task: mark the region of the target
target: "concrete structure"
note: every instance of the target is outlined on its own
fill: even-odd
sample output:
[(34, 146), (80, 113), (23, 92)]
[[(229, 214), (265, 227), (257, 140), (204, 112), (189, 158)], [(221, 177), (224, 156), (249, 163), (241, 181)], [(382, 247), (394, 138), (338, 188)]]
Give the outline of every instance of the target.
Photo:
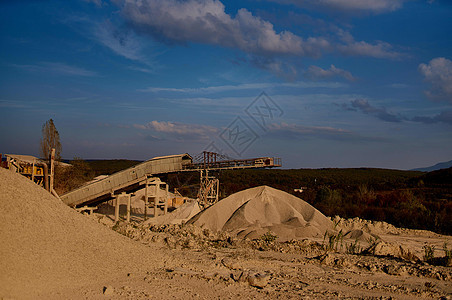
[[(158, 178), (152, 178), (148, 177), (145, 184), (145, 209), (144, 218), (146, 221), (147, 215), (147, 209), (151, 204), (154, 209), (154, 217), (158, 217), (158, 210), (159, 206), (163, 206), (164, 210), (164, 214), (166, 214), (168, 209), (168, 203), (169, 185), (163, 182)], [(164, 187), (164, 189), (161, 188)]]
[(119, 220), (120, 205), (125, 203), (127, 206), (126, 221), (129, 222), (130, 222), (131, 207), (131, 195), (124, 192), (123, 192), (120, 194), (115, 196), (115, 202), (114, 200), (115, 206), (115, 222), (118, 222)]

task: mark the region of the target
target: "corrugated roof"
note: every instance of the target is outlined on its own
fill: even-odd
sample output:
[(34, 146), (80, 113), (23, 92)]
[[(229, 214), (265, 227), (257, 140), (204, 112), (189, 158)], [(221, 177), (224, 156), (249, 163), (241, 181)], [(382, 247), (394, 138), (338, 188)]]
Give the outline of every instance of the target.
[(150, 160), (164, 159), (169, 158), (176, 157), (187, 156), (191, 159), (192, 159), (191, 155), (187, 154), (189, 153), (185, 153), (183, 154), (179, 154), (173, 155), (163, 156), (151, 158)]
[(30, 155), (23, 155), (9, 154), (5, 154), (5, 156), (12, 158), (13, 158), (16, 160), (28, 163), (39, 163), (43, 161), (38, 158)]

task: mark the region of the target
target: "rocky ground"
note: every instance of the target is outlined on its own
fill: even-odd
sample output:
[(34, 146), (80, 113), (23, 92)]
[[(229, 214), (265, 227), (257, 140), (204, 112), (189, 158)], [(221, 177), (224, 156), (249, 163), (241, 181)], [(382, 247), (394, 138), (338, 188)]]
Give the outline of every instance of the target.
[[(452, 299), (452, 272), (450, 257), (451, 237), (425, 231), (401, 229), (382, 222), (335, 218), (327, 221), (335, 227), (322, 237), (312, 236), (308, 239), (283, 240), (270, 231), (251, 239), (239, 239), (237, 234), (203, 228), (193, 225), (157, 225), (134, 218), (131, 223), (119, 222), (115, 224), (112, 215), (102, 214), (83, 215), (66, 205), (46, 191), (21, 175), (0, 168), (0, 299), (235, 299), (239, 298), (278, 299), (329, 299), (333, 298), (346, 299)], [(425, 250), (431, 250), (429, 259), (424, 259)], [(447, 253), (440, 249), (444, 243), (448, 243)]]
[[(247, 297), (288, 299), (292, 298), (315, 299), (413, 299), (417, 298), (452, 299), (452, 267), (429, 265), (413, 255), (404, 258), (387, 255), (377, 255), (363, 250), (358, 254), (350, 254), (351, 249), (331, 249), (327, 243), (307, 240), (280, 243), (273, 240), (271, 235), (255, 240), (240, 240), (223, 233), (217, 234), (192, 226), (169, 225), (144, 227), (137, 223), (128, 224), (122, 223), (114, 225), (110, 219), (101, 215), (91, 216), (122, 234), (149, 247), (150, 252), (163, 254), (160, 266), (141, 273), (124, 274), (124, 278), (113, 285), (107, 287), (103, 293), (112, 298), (146, 298), (157, 293), (162, 297), (179, 297), (183, 294), (187, 296), (199, 298), (228, 298)], [(99, 288), (85, 291), (87, 296), (95, 296), (100, 294)]]

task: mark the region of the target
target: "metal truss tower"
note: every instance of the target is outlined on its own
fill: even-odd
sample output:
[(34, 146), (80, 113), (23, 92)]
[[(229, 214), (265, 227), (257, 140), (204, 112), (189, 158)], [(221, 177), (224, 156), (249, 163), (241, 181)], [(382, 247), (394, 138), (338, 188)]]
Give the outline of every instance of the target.
[(198, 194), (199, 201), (199, 205), (204, 209), (218, 202), (219, 194), (219, 179), (214, 176), (209, 176), (208, 169), (200, 169), (200, 188)]

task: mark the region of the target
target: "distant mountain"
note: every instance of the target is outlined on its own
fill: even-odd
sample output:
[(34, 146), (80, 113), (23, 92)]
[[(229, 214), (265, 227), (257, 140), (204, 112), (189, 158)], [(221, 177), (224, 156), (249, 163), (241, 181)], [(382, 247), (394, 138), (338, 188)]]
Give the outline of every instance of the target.
[(451, 161), (438, 163), (432, 166), (428, 167), (414, 169), (411, 171), (416, 171), (429, 172), (437, 170), (444, 169), (452, 167), (452, 159)]

